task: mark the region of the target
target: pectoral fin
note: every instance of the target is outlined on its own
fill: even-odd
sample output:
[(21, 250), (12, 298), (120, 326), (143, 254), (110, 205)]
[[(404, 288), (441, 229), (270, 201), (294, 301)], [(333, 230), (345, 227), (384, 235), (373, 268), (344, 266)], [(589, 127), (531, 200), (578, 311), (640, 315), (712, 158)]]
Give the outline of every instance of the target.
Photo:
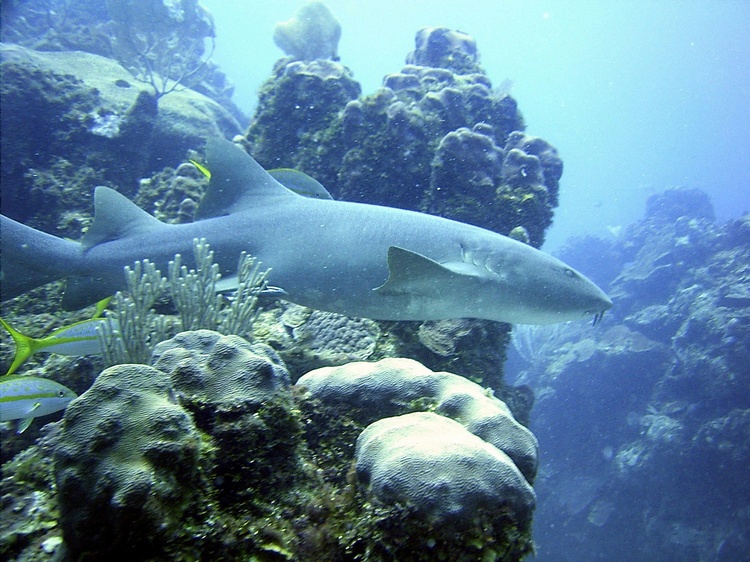
[[(22, 419), (19, 419), (17, 427), (17, 433), (19, 434), (24, 432), (31, 424), (35, 418), (33, 416)], [(37, 402), (31, 409), (30, 413), (32, 413), (40, 407), (41, 403)]]
[(442, 264), (418, 253), (395, 246), (390, 246), (387, 257), (389, 274), (387, 281), (382, 285), (374, 289), (378, 294), (386, 295), (411, 294), (430, 294), (439, 287), (459, 280), (466, 277), (475, 277), (476, 272), (463, 268), (459, 268), (452, 264)]

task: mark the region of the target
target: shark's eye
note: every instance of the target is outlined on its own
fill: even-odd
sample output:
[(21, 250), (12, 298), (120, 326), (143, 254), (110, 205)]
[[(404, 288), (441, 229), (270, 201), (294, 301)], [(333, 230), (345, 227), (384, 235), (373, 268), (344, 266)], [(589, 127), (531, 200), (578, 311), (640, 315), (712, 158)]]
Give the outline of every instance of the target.
[(61, 390), (59, 391), (58, 392), (59, 397), (64, 397), (65, 395), (64, 391)]
[(566, 268), (565, 271), (566, 276), (571, 278), (575, 278), (576, 277), (576, 273), (572, 270), (568, 268)]

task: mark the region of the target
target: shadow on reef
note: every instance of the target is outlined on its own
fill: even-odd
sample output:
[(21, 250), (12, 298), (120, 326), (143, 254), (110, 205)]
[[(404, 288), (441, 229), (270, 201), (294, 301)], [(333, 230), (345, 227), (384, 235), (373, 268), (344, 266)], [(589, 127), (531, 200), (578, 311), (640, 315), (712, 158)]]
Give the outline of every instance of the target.
[(545, 458), (537, 488), (540, 500), (534, 526), (540, 560), (680, 561), (697, 559), (727, 561), (744, 559), (750, 547), (747, 501), (750, 491), (745, 474), (750, 455), (750, 214), (722, 226), (716, 225), (708, 196), (695, 189), (671, 189), (649, 199), (644, 218), (630, 226), (618, 240), (582, 239), (569, 243), (560, 256), (573, 266), (600, 272), (597, 282), (608, 287), (615, 305), (596, 331), (576, 326), (519, 329), (513, 340), (527, 361), (517, 380), (533, 387), (538, 397), (531, 423)]

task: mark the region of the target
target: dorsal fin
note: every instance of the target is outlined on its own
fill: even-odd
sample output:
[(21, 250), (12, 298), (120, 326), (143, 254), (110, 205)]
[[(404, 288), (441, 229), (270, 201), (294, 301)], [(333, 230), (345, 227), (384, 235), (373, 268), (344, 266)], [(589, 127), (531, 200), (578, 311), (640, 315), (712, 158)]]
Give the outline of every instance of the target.
[(270, 175), (240, 147), (224, 139), (209, 139), (206, 144), (206, 156), (208, 167), (211, 171), (209, 186), (196, 212), (195, 219), (200, 220), (230, 214), (253, 207), (259, 197), (292, 197), (297, 196), (277, 181)]
[(268, 173), (276, 180), (287, 188), (299, 195), (310, 198), (332, 200), (333, 198), (324, 186), (319, 182), (310, 176), (298, 170), (288, 168), (268, 169)]
[(97, 186), (94, 193), (94, 220), (80, 242), (85, 250), (102, 243), (127, 237), (137, 232), (167, 226), (119, 193), (105, 186)]

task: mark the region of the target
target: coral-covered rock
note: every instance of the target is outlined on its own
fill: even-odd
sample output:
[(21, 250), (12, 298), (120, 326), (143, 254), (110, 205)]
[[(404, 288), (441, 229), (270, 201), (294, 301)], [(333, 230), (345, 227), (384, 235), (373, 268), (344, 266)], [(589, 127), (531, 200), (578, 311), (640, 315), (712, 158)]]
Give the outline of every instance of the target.
[(533, 482), (537, 468), (538, 443), (530, 431), (516, 422), (506, 405), (480, 386), (462, 377), (449, 373), (435, 373), (413, 360), (401, 358), (391, 358), (372, 363), (352, 363), (339, 367), (322, 368), (308, 373), (299, 379), (297, 386), (308, 392), (312, 397), (346, 412), (348, 416), (365, 426), (383, 417), (400, 415), (429, 406), (430, 410), (459, 421), (468, 430), (506, 453), (516, 464), (529, 482)]
[[(257, 111), (246, 136), (253, 157), (266, 168), (299, 167), (294, 157), (302, 146), (316, 146), (320, 149), (327, 149), (321, 145), (320, 135), (338, 115), (348, 102), (358, 97), (361, 90), (359, 85), (352, 77), (351, 71), (339, 63), (328, 60), (299, 61), (286, 58), (277, 62), (272, 75), (261, 89)], [(325, 177), (317, 177), (325, 184)]]
[[(292, 412), (292, 405), (289, 374), (280, 358), (271, 348), (263, 344), (252, 344), (237, 336), (224, 336), (207, 329), (182, 333), (156, 346), (153, 356), (154, 366), (169, 375), (180, 403), (192, 414), (197, 426), (211, 437), (214, 444), (221, 452), (216, 458), (211, 470), (220, 500), (227, 506), (241, 505), (259, 493), (274, 493), (296, 473), (296, 455), (298, 423)], [(250, 454), (254, 462), (247, 462)]]
[[(340, 472), (355, 459), (358, 485), (358, 513), (351, 531), (368, 544), (368, 550), (380, 556), (419, 560), (438, 559), (464, 560), (490, 558), (498, 547), (511, 559), (519, 559), (530, 550), (529, 529), (536, 498), (530, 485), (536, 473), (538, 448), (535, 436), (515, 421), (507, 407), (490, 392), (455, 374), (433, 372), (413, 360), (391, 358), (372, 363), (351, 363), (343, 366), (318, 369), (303, 376), (296, 384), (300, 407), (307, 421), (308, 446), (327, 475), (327, 481), (340, 482)], [(357, 442), (354, 452), (347, 444), (347, 438)]]
[(416, 49), (407, 56), (407, 63), (416, 65), (450, 69), (465, 74), (479, 70), (479, 56), (475, 40), (469, 34), (443, 27), (427, 27), (418, 31), (415, 39)]
[(523, 525), (529, 523), (535, 504), (535, 495), (532, 488), (507, 455), (480, 438), (468, 432), (464, 426), (448, 418), (428, 412), (418, 412), (379, 420), (368, 426), (358, 438), (356, 449), (356, 467), (358, 479), (368, 489), (368, 494), (373, 500), (387, 505), (402, 504), (415, 509), (419, 516), (426, 516), (436, 525), (457, 521), (466, 526), (483, 512), (487, 514), (509, 511)]
[(499, 229), (500, 224), (494, 224), (499, 213), (495, 203), (495, 193), (497, 186), (502, 183), (503, 150), (495, 144), (491, 126), (479, 123), (473, 130), (463, 127), (449, 133), (440, 140), (432, 163), (431, 180), (432, 189), (424, 203), (425, 211), (463, 222), (485, 226), (492, 225)]
[[(207, 136), (232, 136), (239, 132), (240, 126), (229, 113), (215, 102), (191, 90), (183, 89), (164, 96), (157, 102), (150, 87), (134, 79), (128, 71), (113, 60), (96, 55), (77, 51), (41, 52), (14, 45), (3, 45), (0, 49), (2, 60), (2, 128), (15, 134), (3, 140), (4, 159), (17, 164), (2, 167), (2, 183), (11, 187), (3, 192), (2, 212), (34, 226), (53, 231), (58, 225), (49, 223), (50, 217), (58, 217), (49, 209), (59, 205), (68, 212), (88, 206), (91, 192), (97, 184), (106, 183), (125, 190), (133, 188), (144, 173), (161, 168), (167, 163), (178, 164), (190, 149), (201, 148)], [(29, 216), (30, 209), (45, 209), (39, 216)], [(42, 174), (27, 174), (29, 168), (46, 171)], [(28, 115), (37, 117), (30, 121)]]
[(355, 99), (360, 91), (347, 85), (348, 70), (326, 61), (327, 67), (343, 69), (337, 73), (319, 67), (324, 61), (308, 64), (284, 59), (278, 62), (273, 76), (265, 85), (255, 117), (246, 137), (252, 154), (266, 167), (290, 166), (299, 168), (324, 183), (335, 198), (417, 210), (454, 218), (503, 233), (523, 225), (531, 234), (532, 244), (540, 244), (557, 200), (557, 183), (562, 166), (552, 147), (540, 140), (521, 135), (511, 147), (539, 160), (540, 173), (549, 171), (549, 177), (515, 186), (511, 197), (501, 191), (503, 150), (512, 132), (524, 130), (524, 123), (514, 99), (508, 95), (507, 86), (496, 89), (478, 64), (474, 40), (462, 33), (439, 28), (419, 32), (417, 48), (402, 71), (386, 76), (383, 87), (371, 95)]
[(199, 469), (200, 437), (188, 413), (177, 404), (168, 375), (147, 365), (118, 365), (104, 371), (89, 390), (73, 401), (66, 411), (59, 443), (55, 453), (55, 469), (62, 527), (66, 545), (74, 558), (84, 554), (96, 558), (124, 557), (138, 558), (160, 552), (184, 536), (187, 521), (200, 511), (202, 482)]
[(169, 374), (173, 385), (182, 404), (191, 408), (209, 410), (215, 417), (235, 410), (256, 411), (266, 402), (276, 399), (290, 389), (289, 374), (277, 354), (269, 347), (263, 344), (252, 344), (236, 335), (223, 336), (208, 329), (178, 333), (174, 338), (157, 344), (152, 357), (152, 362), (156, 368)]
[[(530, 349), (536, 349), (519, 381), (531, 385), (537, 394), (533, 423), (549, 468), (537, 489), (541, 501), (534, 518), (542, 531), (535, 536), (542, 552), (565, 551), (578, 558), (589, 556), (586, 545), (596, 540), (606, 558), (618, 558), (625, 547), (631, 560), (649, 560), (654, 558), (740, 560), (750, 545), (745, 499), (750, 492), (743, 472), (748, 460), (748, 428), (750, 417), (750, 292), (750, 255), (745, 216), (724, 226), (713, 223), (713, 208), (705, 194), (695, 189), (670, 189), (649, 199), (644, 217), (628, 227), (619, 239), (607, 241), (583, 239), (571, 244), (563, 258), (575, 268), (583, 261), (595, 263), (615, 304), (610, 314), (596, 327), (571, 326), (555, 331), (533, 330)], [(580, 537), (574, 539), (563, 529), (582, 528)], [(647, 498), (637, 491), (651, 489)]]

